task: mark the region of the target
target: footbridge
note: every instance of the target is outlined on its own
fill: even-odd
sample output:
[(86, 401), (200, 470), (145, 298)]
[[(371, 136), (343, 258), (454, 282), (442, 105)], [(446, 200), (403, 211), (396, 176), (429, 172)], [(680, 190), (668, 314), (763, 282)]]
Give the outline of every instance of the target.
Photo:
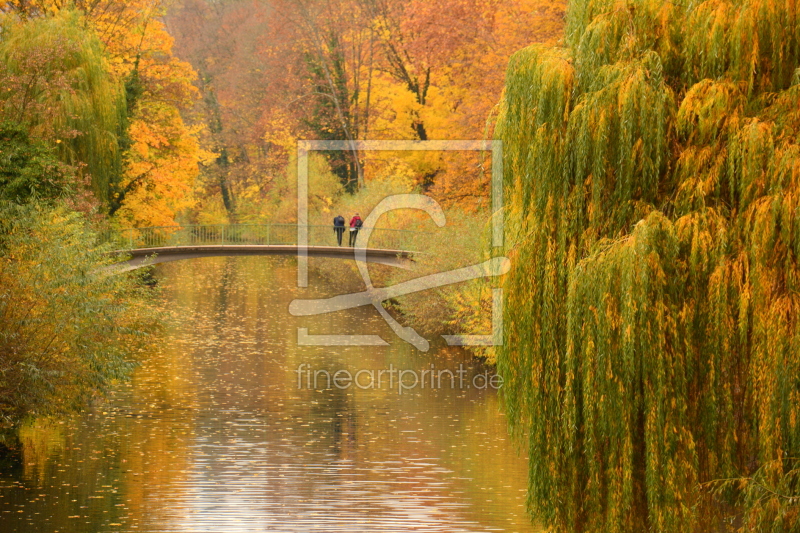
[[(125, 258), (114, 265), (115, 269), (130, 270), (149, 265), (193, 258), (231, 256), (297, 256), (304, 253), (309, 257), (316, 257), (354, 260), (354, 247), (349, 246), (350, 228), (345, 228), (340, 246), (333, 226), (300, 226), (293, 224), (237, 224), (233, 225), (183, 225), (128, 229), (104, 234), (102, 240), (110, 244), (115, 249), (108, 253)], [(411, 250), (422, 248), (426, 232), (385, 228), (372, 228), (369, 247), (359, 239), (355, 246), (366, 247), (366, 261), (407, 269), (413, 268), (415, 256), (423, 252)]]

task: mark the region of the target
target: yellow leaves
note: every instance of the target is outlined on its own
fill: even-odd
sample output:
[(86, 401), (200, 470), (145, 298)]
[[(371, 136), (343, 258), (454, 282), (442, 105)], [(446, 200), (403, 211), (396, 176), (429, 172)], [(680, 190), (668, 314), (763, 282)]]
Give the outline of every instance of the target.
[(230, 218), (221, 198), (222, 197), (216, 196), (215, 197), (203, 199), (203, 208), (197, 216), (197, 223), (205, 225), (226, 224), (230, 224)]
[(718, 135), (724, 133), (724, 123), (737, 113), (743, 102), (743, 97), (736, 85), (731, 82), (716, 82), (706, 79), (695, 84), (689, 89), (680, 105), (676, 119), (677, 131), (689, 141), (697, 144), (710, 142)]
[(129, 132), (132, 143), (126, 159), (126, 174), (121, 186), (127, 191), (118, 216), (126, 227), (139, 227), (171, 225), (177, 213), (194, 205), (192, 194), (194, 181), (199, 172), (198, 163), (210, 154), (201, 151), (198, 142), (175, 109), (164, 105), (149, 106), (142, 104), (139, 109), (140, 116), (131, 125)]
[(175, 214), (193, 204), (191, 193), (200, 162), (213, 160), (214, 155), (200, 149), (197, 139), (198, 129), (186, 127), (177, 110), (189, 108), (196, 100), (199, 93), (193, 84), (197, 76), (190, 65), (172, 56), (173, 40), (160, 20), (155, 20), (157, 1), (143, 0), (116, 4), (111, 0), (107, 0), (107, 4), (113, 6), (113, 16), (107, 16), (109, 11), (100, 10), (89, 12), (89, 18), (105, 41), (112, 70), (120, 81), (129, 81), (135, 72), (142, 91), (127, 103), (133, 111), (128, 132), (131, 144), (125, 159), (125, 174), (120, 185), (122, 192), (122, 204), (117, 213), (124, 226), (168, 225), (173, 223)]
[[(96, 33), (105, 47), (80, 44), (97, 56), (95, 64), (75, 69), (73, 91), (60, 99), (70, 119), (63, 119), (56, 127), (74, 130), (79, 134), (67, 142), (55, 141), (68, 161), (80, 165), (86, 164), (94, 180), (96, 195), (116, 207), (111, 196), (120, 197), (132, 191), (125, 190), (133, 183), (139, 196), (148, 190), (148, 183), (138, 183), (160, 175), (156, 181), (168, 181), (167, 176), (175, 176), (174, 194), (163, 193), (174, 198), (185, 196), (185, 182), (195, 176), (197, 161), (208, 156), (200, 153), (195, 139), (196, 131), (187, 130), (177, 113), (179, 108), (186, 109), (196, 101), (199, 91), (192, 85), (197, 76), (190, 65), (172, 56), (173, 40), (158, 17), (160, 13), (160, 0), (102, 0), (95, 2), (57, 2), (49, 0), (35, 0), (31, 2), (11, 2), (9, 6), (28, 15), (62, 12), (58, 16), (45, 20), (51, 27), (73, 19), (80, 21), (81, 40), (86, 41)], [(131, 151), (123, 156), (130, 165), (121, 184), (124, 190), (108, 192), (120, 172), (116, 146), (116, 136), (125, 114), (124, 105), (114, 108), (115, 101), (122, 102), (122, 88), (128, 82), (128, 108), (130, 123)], [(82, 92), (92, 92), (91, 104), (84, 103), (79, 97)], [(40, 18), (32, 18), (24, 27), (45, 23)], [(103, 85), (104, 77), (110, 78), (108, 83), (118, 94)], [(70, 56), (61, 63), (75, 62), (75, 58)], [(161, 214), (155, 218), (163, 218), (165, 206), (161, 204)], [(78, 17), (75, 8), (84, 16)], [(135, 202), (129, 198), (129, 207)]]
[(373, 75), (372, 79), (362, 81), (365, 90), (367, 82), (371, 82), (374, 100), (371, 119), (369, 128), (375, 138), (384, 139), (414, 139), (414, 132), (412, 128), (413, 121), (419, 118), (423, 106), (417, 102), (414, 94), (387, 74), (379, 72)]
[(288, 153), (295, 149), (298, 135), (297, 128), (293, 118), (286, 109), (278, 108), (273, 108), (269, 118), (266, 122), (265, 131), (262, 138), (265, 142), (273, 144), (282, 148)]

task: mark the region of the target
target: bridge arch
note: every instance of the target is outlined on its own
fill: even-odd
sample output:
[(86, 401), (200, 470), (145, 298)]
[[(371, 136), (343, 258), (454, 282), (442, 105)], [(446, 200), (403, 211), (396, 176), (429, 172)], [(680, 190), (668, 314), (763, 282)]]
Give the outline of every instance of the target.
[[(141, 248), (114, 251), (113, 254), (129, 256), (129, 258), (113, 265), (117, 269), (127, 271), (150, 265), (187, 259), (209, 257), (273, 256), (296, 256), (300, 253), (298, 245), (184, 245)], [(404, 269), (412, 269), (414, 265), (413, 252), (401, 250), (367, 248), (366, 253), (367, 263), (376, 263)], [(316, 257), (355, 260), (354, 248), (333, 246), (306, 246), (308, 257)]]
[[(230, 256), (299, 256), (303, 250), (308, 257), (317, 257), (356, 260), (355, 248), (337, 244), (336, 234), (331, 225), (261, 224), (219, 224), (215, 225), (182, 225), (124, 229), (101, 236), (101, 241), (111, 244), (115, 250), (109, 253), (126, 258), (110, 267), (118, 271), (132, 270), (143, 266), (194, 258)], [(419, 253), (408, 251), (424, 243), (425, 232), (384, 228), (363, 228), (371, 246), (366, 249), (366, 262), (383, 264), (398, 268), (411, 269), (414, 265), (414, 256)]]

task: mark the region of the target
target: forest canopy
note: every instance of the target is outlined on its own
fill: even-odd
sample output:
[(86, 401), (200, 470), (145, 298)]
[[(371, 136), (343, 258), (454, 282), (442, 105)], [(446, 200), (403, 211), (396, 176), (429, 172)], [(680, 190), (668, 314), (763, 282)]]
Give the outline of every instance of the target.
[[(504, 70), (511, 53), (528, 44), (556, 39), (563, 29), (563, 4), (546, 0), (439, 0), (319, 0), (229, 1), (180, 0), (168, 11), (165, 22), (176, 40), (176, 51), (198, 71), (201, 98), (193, 119), (204, 125), (203, 140), (216, 157), (199, 179), (203, 196), (197, 207), (198, 217), (207, 222), (250, 222), (270, 220), (268, 206), (273, 189), (280, 188), (285, 166), (296, 151), (296, 139), (374, 140), (379, 139), (487, 139), (487, 124), (502, 91)], [(352, 193), (373, 181), (390, 177), (413, 182), (444, 203), (475, 210), (488, 195), (488, 176), (481, 160), (466, 154), (429, 154), (326, 152), (328, 163), (346, 190)]]

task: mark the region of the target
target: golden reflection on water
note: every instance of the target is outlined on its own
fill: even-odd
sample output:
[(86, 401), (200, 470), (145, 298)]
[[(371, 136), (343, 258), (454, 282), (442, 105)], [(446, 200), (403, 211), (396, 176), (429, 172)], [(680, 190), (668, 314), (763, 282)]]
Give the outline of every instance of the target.
[[(291, 317), (287, 310), (291, 299), (329, 296), (336, 293), (321, 280), (311, 277), (312, 290), (296, 290), (296, 269), (292, 260), (276, 258), (211, 258), (159, 265), (164, 304), (174, 318), (158, 351), (147, 355), (132, 382), (115, 390), (108, 402), (70, 420), (38, 424), (23, 431), (21, 461), (0, 464), (0, 532), (212, 531), (217, 532), (276, 531), (533, 531), (524, 512), (527, 465), (510, 444), (495, 393), (491, 390), (414, 388), (401, 393), (388, 387), (315, 390), (298, 386), (298, 365), (305, 364), (317, 370), (399, 369), (468, 369), (467, 378), (486, 371), (462, 351), (441, 346), (424, 355), (395, 338), (375, 310), (366, 308), (314, 317)], [(392, 343), (389, 347), (298, 347), (296, 327), (307, 327), (312, 334), (378, 334)]]

